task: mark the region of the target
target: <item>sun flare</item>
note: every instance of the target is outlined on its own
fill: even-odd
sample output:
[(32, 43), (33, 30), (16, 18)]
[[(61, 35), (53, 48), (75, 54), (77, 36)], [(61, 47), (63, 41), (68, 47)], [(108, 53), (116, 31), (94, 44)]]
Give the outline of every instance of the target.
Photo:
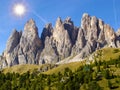
[(25, 14), (26, 10), (25, 6), (22, 4), (16, 4), (13, 9), (15, 15), (16, 13), (17, 16), (21, 16)]

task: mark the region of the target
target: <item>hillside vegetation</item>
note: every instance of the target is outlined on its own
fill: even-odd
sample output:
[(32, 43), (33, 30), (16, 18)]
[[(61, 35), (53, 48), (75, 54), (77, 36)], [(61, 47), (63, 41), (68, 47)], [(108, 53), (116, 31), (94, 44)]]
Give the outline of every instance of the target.
[(111, 59), (115, 59), (119, 58), (120, 54), (120, 48), (112, 48), (108, 47), (110, 48), (106, 48), (100, 49), (104, 52), (102, 53), (103, 57), (102, 60), (106, 60), (109, 61)]
[[(66, 67), (70, 68), (73, 72), (74, 71), (79, 67), (80, 67), (80, 66), (85, 64), (85, 61), (81, 61), (83, 62), (80, 61), (78, 62), (74, 62), (65, 64), (61, 64), (57, 67), (52, 69), (45, 72), (43, 73), (47, 74), (51, 74), (61, 72), (63, 72)], [(101, 58), (101, 61), (108, 61), (112, 59), (118, 59), (120, 55), (120, 49), (116, 48), (104, 48), (99, 50), (103, 51), (102, 52), (101, 56), (102, 54)], [(97, 51), (92, 54), (95, 54), (99, 51)], [(93, 60), (94, 62), (94, 57)], [(85, 58), (85, 60), (86, 60), (86, 59)]]
[[(21, 65), (15, 66), (8, 68), (4, 69), (0, 74), (0, 90), (7, 90), (5, 89), (14, 90), (120, 90), (120, 49), (114, 48), (104, 48), (100, 50), (99, 50), (92, 54), (94, 57), (92, 63), (91, 61), (87, 60), (87, 57), (84, 61), (80, 62), (75, 62), (66, 64), (56, 65), (47, 64), (43, 65)], [(86, 63), (86, 60), (88, 62), (89, 61), (89, 65), (88, 63)]]
[[(80, 68), (80, 66), (85, 64), (85, 61), (80, 61), (78, 62), (73, 62), (65, 64), (55, 65), (46, 64), (44, 65), (35, 65), (31, 64), (33, 65), (28, 64), (24, 65), (19, 65), (13, 66), (9, 68), (5, 68), (3, 71), (5, 73), (10, 72), (10, 73), (14, 72), (22, 74), (28, 71), (32, 72), (36, 70), (37, 71), (42, 72), (42, 70), (44, 74), (51, 74), (60, 72), (64, 72), (64, 69), (68, 67), (69, 68), (73, 71), (75, 71), (79, 66)], [(102, 51), (102, 56), (101, 61), (108, 61), (112, 59), (116, 59), (119, 58), (120, 54), (120, 49), (116, 48), (105, 48), (101, 49)], [(94, 54), (98, 52), (97, 50), (96, 52), (92, 53)]]
[[(95, 61), (89, 64), (85, 64), (85, 62), (82, 63), (78, 62), (61, 65), (57, 66), (50, 70), (49, 71), (49, 68), (47, 72), (43, 72), (41, 73), (37, 71), (39, 70), (33, 70), (33, 72), (30, 72), (29, 70), (25, 73), (20, 74), (18, 73), (8, 73), (6, 72), (5, 74), (1, 72), (0, 75), (0, 90), (120, 90), (120, 56), (113, 58), (114, 59), (110, 58), (109, 60), (104, 60), (102, 57), (104, 56), (100, 53), (107, 51), (108, 47), (107, 49), (99, 50), (96, 52), (96, 56), (93, 58), (94, 60)], [(111, 54), (112, 53), (118, 54), (119, 53), (119, 49), (111, 49), (109, 53), (109, 55), (110, 53), (112, 58), (113, 57), (115, 56)], [(40, 66), (40, 68), (43, 67), (48, 66), (46, 65), (42, 65), (44, 66)], [(34, 68), (38, 68), (38, 66), (33, 66)], [(104, 57), (106, 57), (105, 54)], [(30, 67), (29, 64), (28, 66)], [(4, 71), (5, 72), (6, 68)], [(24, 66), (23, 64), (22, 66)]]
[(28, 72), (29, 70), (30, 73), (34, 72), (38, 72), (39, 73), (44, 72), (50, 69), (57, 67), (57, 65), (51, 64), (37, 65), (30, 64), (27, 64), (23, 65), (17, 65), (3, 69), (2, 72), (6, 74), (7, 73), (14, 73), (12, 72), (22, 74)]

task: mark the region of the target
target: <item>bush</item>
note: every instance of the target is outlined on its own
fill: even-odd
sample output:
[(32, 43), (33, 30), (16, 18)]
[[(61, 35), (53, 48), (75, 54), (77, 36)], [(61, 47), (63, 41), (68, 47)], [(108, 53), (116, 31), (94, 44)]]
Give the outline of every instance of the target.
[(96, 81), (91, 81), (88, 85), (88, 89), (86, 90), (102, 90), (102, 89)]
[(115, 49), (113, 52), (113, 53), (117, 53), (120, 52), (120, 50), (119, 49)]

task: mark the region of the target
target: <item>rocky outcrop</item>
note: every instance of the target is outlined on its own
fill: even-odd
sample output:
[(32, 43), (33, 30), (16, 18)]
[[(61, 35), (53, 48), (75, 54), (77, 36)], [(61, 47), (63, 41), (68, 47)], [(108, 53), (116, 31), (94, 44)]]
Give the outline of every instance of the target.
[[(13, 30), (13, 31), (7, 42), (6, 49), (4, 53), (4, 55), (3, 55), (1, 60), (5, 62), (4, 66), (11, 66), (19, 64), (38, 64), (38, 59), (36, 59), (38, 54), (38, 53), (42, 47), (42, 44), (40, 39), (38, 35), (38, 30), (33, 19), (32, 19), (28, 21), (25, 26), (24, 29), (23, 34), (21, 31), (19, 32), (15, 30)], [(4, 57), (4, 61), (3, 59)]]
[(118, 29), (118, 31), (116, 33), (117, 37), (116, 42), (117, 47), (119, 47), (120, 49), (120, 29)]
[[(52, 27), (52, 24), (50, 23), (45, 26), (41, 35), (41, 38), (39, 38), (38, 31), (38, 29), (33, 19), (30, 19), (25, 25), (24, 30), (23, 32), (19, 32), (15, 30), (13, 32), (8, 40), (5, 51), (1, 57), (0, 58), (0, 67), (2, 68), (8, 66), (12, 66), (18, 64), (36, 64), (53, 63), (62, 62), (60, 61), (66, 58), (69, 59), (75, 57), (72, 61), (82, 60), (89, 55), (98, 49), (102, 48), (103, 47), (120, 47), (120, 29), (116, 34), (111, 26), (110, 28), (110, 25), (106, 24), (100, 19), (96, 18), (95, 16), (91, 16), (86, 13), (84, 13), (82, 18), (81, 21), (81, 25), (79, 28), (75, 26), (74, 25), (74, 24), (70, 17), (68, 17), (63, 21), (59, 16), (56, 22), (55, 27)], [(68, 58), (66, 57), (70, 57), (71, 58)]]
[(9, 38), (7, 43), (5, 53), (4, 51), (4, 55), (3, 58), (4, 56), (7, 62), (7, 65), (10, 66), (18, 64), (18, 55), (17, 57), (18, 54), (19, 44), (22, 33), (23, 32), (19, 32), (15, 30), (14, 29), (10, 37)]
[(119, 38), (120, 35), (120, 27), (116, 33), (116, 34)]
[(18, 55), (18, 59), (20, 64), (27, 64), (25, 63), (32, 64), (38, 64), (38, 60), (36, 60), (36, 56), (38, 51), (42, 46), (41, 41), (38, 35), (38, 30), (33, 19), (32, 19), (28, 21), (25, 26), (24, 31), (22, 34), (19, 45)]
[(56, 23), (53, 33), (52, 38), (53, 36), (52, 40), (53, 38), (53, 45), (55, 45), (57, 49), (57, 51), (59, 55), (59, 59), (62, 60), (64, 58), (68, 57), (69, 56), (71, 51), (70, 50), (70, 49), (72, 45), (71, 44), (71, 40), (67, 29), (65, 29), (64, 24), (66, 23), (62, 22), (62, 21), (59, 17), (56, 22)]
[(85, 38), (83, 29), (80, 28), (79, 33), (78, 31), (78, 36), (75, 44), (72, 48), (72, 52), (71, 55), (76, 55), (80, 53), (83, 48), (86, 44), (86, 39)]
[(114, 47), (116, 47), (115, 41), (116, 37), (116, 35), (113, 29), (108, 25), (104, 23), (101, 19), (97, 19), (95, 16), (91, 17), (87, 14), (85, 13), (82, 18), (81, 23), (81, 28), (79, 30), (77, 40), (74, 46), (73, 46), (71, 55), (75, 55), (80, 54), (81, 58), (83, 58), (87, 56), (96, 50), (105, 46)]
[[(69, 56), (70, 56), (72, 44), (69, 33), (70, 31), (71, 33), (72, 29), (70, 29), (65, 25), (67, 24), (69, 25), (68, 21), (69, 23), (70, 21), (70, 26), (71, 24), (70, 20), (66, 19), (65, 22), (62, 21), (60, 17), (59, 16), (56, 22), (56, 24), (51, 35), (52, 36), (48, 36), (48, 34), (45, 40), (45, 48), (44, 48), (42, 53), (41, 54), (39, 61), (41, 62), (45, 61), (43, 62), (52, 63), (50, 62), (55, 63)], [(66, 29), (68, 28), (69, 30)], [(49, 31), (48, 29), (47, 31)]]
[(53, 28), (51, 23), (48, 23), (43, 29), (43, 31), (41, 35), (41, 39), (43, 42), (42, 43), (46, 42), (45, 41), (45, 39), (48, 35), (49, 38), (51, 36), (53, 32)]
[(0, 57), (0, 69), (7, 67), (8, 65), (5, 57), (1, 56)]
[[(116, 37), (114, 30), (108, 25), (106, 24), (101, 20), (96, 18), (95, 16), (91, 17), (87, 14), (84, 14), (81, 22), (82, 22), (81, 28), (84, 30), (86, 40), (90, 41), (95, 40), (97, 41), (98, 39), (98, 42), (102, 42), (103, 43), (107, 42), (107, 44), (110, 44), (112, 41), (113, 43)], [(115, 45), (111, 46), (114, 47), (114, 46)]]
[(46, 37), (45, 41), (45, 45), (43, 51), (42, 51), (40, 56), (39, 59), (39, 64), (51, 63), (55, 63), (59, 61), (59, 55), (57, 51), (57, 49), (55, 45), (53, 45), (52, 38), (53, 37)]
[(77, 38), (79, 28), (75, 27), (73, 22), (70, 17), (68, 17), (64, 20), (63, 24), (65, 31), (66, 29), (68, 33), (71, 41), (72, 45), (74, 45)]
[(13, 30), (13, 31), (7, 42), (6, 49), (6, 53), (9, 53), (13, 51), (15, 47), (19, 44), (22, 33), (23, 32), (19, 32), (15, 30)]

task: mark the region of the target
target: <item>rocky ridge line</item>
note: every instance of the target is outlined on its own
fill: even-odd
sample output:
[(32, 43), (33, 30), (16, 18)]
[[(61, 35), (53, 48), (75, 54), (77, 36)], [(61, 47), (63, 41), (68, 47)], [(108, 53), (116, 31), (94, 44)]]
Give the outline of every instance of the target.
[(63, 22), (60, 17), (58, 17), (56, 23), (55, 27), (52, 27), (52, 24), (50, 23), (45, 26), (41, 35), (41, 38), (39, 38), (38, 33), (38, 29), (33, 19), (31, 19), (25, 24), (24, 31), (19, 32), (16, 30), (13, 31), (9, 38), (7, 42), (6, 48), (2, 56), (0, 56), (0, 64), (1, 68), (8, 67), (15, 65), (22, 64), (38, 64), (53, 63), (57, 63), (66, 58), (71, 57), (75, 57), (71, 60), (73, 61), (82, 60), (89, 55), (98, 49), (105, 47), (120, 47), (120, 29), (115, 33), (112, 27), (109, 26), (111, 25), (106, 24), (100, 19), (96, 18), (95, 16), (91, 16), (86, 13), (84, 14), (83, 15), (81, 21), (81, 25), (79, 28), (75, 26), (74, 25), (74, 24), (70, 17), (67, 17)]

